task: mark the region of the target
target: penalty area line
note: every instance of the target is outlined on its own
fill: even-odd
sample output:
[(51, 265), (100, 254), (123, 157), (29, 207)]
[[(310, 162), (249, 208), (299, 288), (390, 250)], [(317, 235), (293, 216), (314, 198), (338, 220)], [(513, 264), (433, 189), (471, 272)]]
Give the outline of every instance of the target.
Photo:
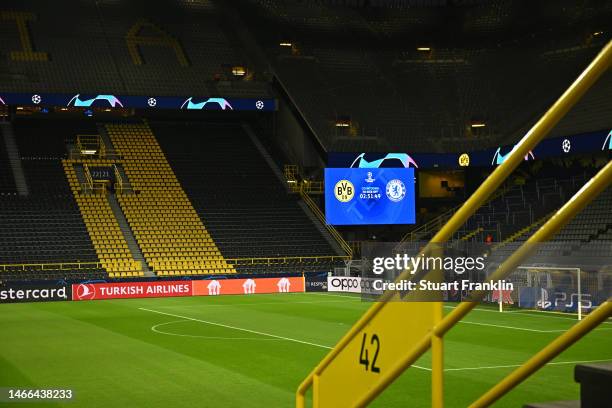
[[(254, 330), (224, 324), (186, 316), (144, 308), (137, 308), (140, 310), (149, 312), (178, 318), (191, 321), (199, 322), (201, 323), (230, 329), (259, 335), (292, 342), (308, 345), (329, 350), (333, 349), (333, 347), (310, 342), (277, 335)], [(426, 371), (431, 371), (431, 369), (415, 365), (411, 366)]]
[[(489, 369), (508, 368), (513, 368), (520, 367), (524, 364), (513, 364), (511, 365), (504, 365), (490, 366), (474, 367), (452, 368), (447, 368), (443, 371), (456, 371), (479, 370)], [(602, 360), (591, 360), (573, 361), (551, 362), (545, 364), (545, 366), (552, 365), (582, 364), (590, 363), (607, 362), (612, 361), (612, 359), (606, 359)]]

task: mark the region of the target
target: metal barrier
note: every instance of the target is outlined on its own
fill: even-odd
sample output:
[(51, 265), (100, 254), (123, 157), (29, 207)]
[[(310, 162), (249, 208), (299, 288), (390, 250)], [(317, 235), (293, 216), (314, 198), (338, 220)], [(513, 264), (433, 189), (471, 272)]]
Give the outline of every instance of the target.
[(349, 260), (350, 256), (302, 256), (304, 257), (296, 256), (292, 256), (288, 257), (269, 257), (247, 258), (226, 258), (225, 261), (233, 265), (247, 265), (264, 264), (269, 265), (284, 264), (288, 264), (295, 261), (300, 262), (336, 261), (342, 261)]
[(114, 185), (116, 194), (121, 194), (134, 193), (134, 192), (130, 183), (124, 181), (122, 176), (116, 163), (112, 164), (115, 176), (115, 183)]
[[(262, 257), (240, 258), (226, 258), (225, 261), (233, 265), (275, 265), (290, 264), (295, 262), (302, 263), (326, 261), (345, 261), (351, 259), (347, 256), (291, 256), (287, 257)], [(96, 268), (103, 268), (102, 263), (96, 262), (80, 262), (47, 263), (28, 263), (6, 264), (0, 264), (0, 271), (4, 272), (9, 271), (20, 271), (33, 270), (35, 271), (54, 270), (89, 269)]]
[(36, 271), (53, 270), (62, 270), (85, 269), (98, 269), (102, 268), (102, 264), (98, 262), (65, 262), (63, 263), (33, 263), (11, 264), (0, 264), (0, 271), (5, 272), (22, 270), (20, 271), (32, 270)]
[(307, 193), (300, 189), (300, 195), (303, 200), (336, 241), (349, 258), (352, 258), (353, 253), (351, 248), (338, 231), (332, 226), (327, 223), (325, 216), (321, 211), (316, 203), (309, 197)]
[[(446, 242), (468, 219), (501, 185), (521, 162), (527, 153), (534, 148), (609, 67), (612, 63), (612, 40), (604, 48), (585, 70), (521, 140), (509, 156), (483, 183), (434, 236), (428, 245), (423, 249), (422, 254), (429, 254), (437, 244)], [(461, 303), (449, 314), (442, 318), (442, 302), (437, 302), (433, 329), (412, 347), (408, 354), (399, 358), (394, 366), (382, 373), (355, 405), (364, 406), (370, 402), (431, 347), (432, 351), (432, 407), (438, 408), (443, 407), (443, 336), (477, 305), (477, 301), (483, 298), (487, 292), (477, 292), (472, 295), (474, 301)], [(555, 234), (602, 191), (612, 183), (612, 160), (602, 170), (587, 183), (489, 277), (489, 281), (501, 280), (531, 254), (534, 243), (545, 242)], [(583, 335), (612, 313), (609, 302), (600, 306), (601, 311), (590, 319), (585, 319), (560, 337), (513, 374), (478, 401), (476, 406), (485, 406), (509, 390)], [(334, 359), (388, 304), (398, 292), (388, 291), (361, 318), (299, 386), (296, 392), (296, 408), (305, 407), (305, 393)], [(412, 275), (409, 271), (404, 271), (397, 280), (411, 279)], [(322, 402), (315, 398), (317, 408)]]
[(298, 165), (284, 165), (284, 174), (291, 192), (295, 193), (299, 193), (301, 197), (307, 205), (336, 241), (341, 248), (351, 260), (353, 253), (352, 248), (335, 228), (327, 223), (325, 216), (321, 211), (316, 203), (310, 198), (308, 194), (322, 194), (324, 191), (324, 184), (320, 181), (314, 181), (302, 180), (300, 174)]

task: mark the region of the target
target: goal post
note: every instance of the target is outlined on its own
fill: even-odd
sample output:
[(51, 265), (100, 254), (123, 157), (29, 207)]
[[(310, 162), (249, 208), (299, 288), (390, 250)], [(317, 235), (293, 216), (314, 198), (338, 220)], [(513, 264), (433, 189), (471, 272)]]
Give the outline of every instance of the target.
[[(586, 271), (578, 267), (564, 267), (552, 266), (519, 266), (514, 273), (507, 279), (513, 283), (512, 300), (516, 302), (519, 308), (527, 308), (570, 313), (575, 312), (580, 320), (582, 319), (583, 311), (592, 309), (593, 299), (601, 288), (601, 284), (598, 273)], [(500, 304), (500, 311), (503, 310), (501, 293), (497, 297)]]

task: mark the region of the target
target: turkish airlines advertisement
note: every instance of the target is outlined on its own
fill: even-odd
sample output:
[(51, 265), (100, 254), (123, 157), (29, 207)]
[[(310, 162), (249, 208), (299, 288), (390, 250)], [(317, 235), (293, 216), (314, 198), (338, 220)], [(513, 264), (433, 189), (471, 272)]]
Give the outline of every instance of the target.
[(301, 277), (282, 277), (278, 278), (231, 279), (209, 280), (199, 280), (193, 281), (193, 296), (200, 296), (233, 295), (240, 294), (246, 295), (253, 294), (257, 294), (295, 292), (304, 292), (304, 279)]
[(157, 281), (155, 282), (135, 282), (113, 283), (94, 283), (90, 284), (86, 283), (72, 285), (72, 300), (89, 300), (110, 299), (133, 298), (162, 297), (192, 296), (192, 281)]
[(268, 278), (203, 280), (191, 281), (187, 280), (181, 281), (132, 282), (114, 283), (85, 283), (72, 285), (72, 301), (89, 300), (137, 298), (162, 297), (200, 296), (230, 295), (241, 294), (305, 292), (304, 279), (301, 277), (280, 277), (278, 278)]

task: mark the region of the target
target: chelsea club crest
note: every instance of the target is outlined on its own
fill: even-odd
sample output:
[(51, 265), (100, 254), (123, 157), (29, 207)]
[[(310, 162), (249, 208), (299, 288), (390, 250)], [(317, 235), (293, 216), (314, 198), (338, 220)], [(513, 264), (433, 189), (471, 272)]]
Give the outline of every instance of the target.
[(404, 184), (401, 180), (397, 179), (393, 179), (387, 183), (386, 188), (386, 194), (389, 199), (394, 202), (398, 202), (404, 199), (406, 192), (406, 188)]

